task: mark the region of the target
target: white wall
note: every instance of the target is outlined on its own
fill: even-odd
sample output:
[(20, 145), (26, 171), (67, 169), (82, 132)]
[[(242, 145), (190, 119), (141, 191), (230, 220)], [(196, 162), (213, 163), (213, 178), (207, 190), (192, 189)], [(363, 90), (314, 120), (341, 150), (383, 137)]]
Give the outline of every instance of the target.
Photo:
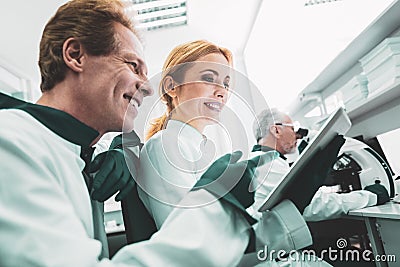
[(392, 168), (396, 176), (400, 176), (400, 147), (399, 143), (400, 137), (400, 129), (397, 129), (378, 136), (377, 137), (379, 142), (387, 158), (389, 164)]
[[(304, 6), (305, 1), (291, 0), (283, 1), (263, 1), (261, 8), (245, 51), (246, 61), (250, 77), (256, 84), (271, 105), (285, 109), (296, 99), (298, 94), (310, 84), (337, 55), (383, 11), (394, 0), (359, 0), (327, 2), (323, 4), (308, 6)], [(320, 90), (324, 88), (315, 88)]]
[(40, 80), (40, 76), (38, 64), (39, 44), (41, 34), (45, 24), (55, 11), (60, 4), (67, 2), (64, 0), (54, 0), (48, 1), (44, 0), (28, 1), (17, 0), (9, 1), (2, 0), (0, 12), (0, 32), (2, 36), (0, 55), (0, 59), (8, 64), (6, 65), (15, 70), (32, 82), (33, 98), (37, 99), (40, 94), (39, 86)]
[[(188, 25), (176, 28), (157, 30), (143, 33), (143, 39), (145, 47), (145, 55), (149, 68), (149, 79), (159, 74), (164, 60), (171, 49), (177, 45), (185, 42), (200, 39), (205, 39), (230, 49), (234, 54), (235, 67), (246, 77), (247, 75), (242, 54), (250, 31), (262, 0), (239, 0), (235, 1), (225, 0), (188, 0)], [(39, 85), (40, 81), (40, 75), (38, 65), (39, 44), (42, 31), (46, 23), (60, 5), (66, 2), (66, 0), (44, 0), (26, 1), (18, 0), (10, 1), (2, 0), (2, 6), (0, 13), (0, 32), (3, 36), (0, 52), (0, 58), (9, 66), (31, 81), (33, 96), (31, 100), (35, 101), (40, 95)], [(148, 120), (147, 116), (152, 107), (152, 103), (157, 100), (159, 94), (155, 93), (153, 97), (145, 100), (135, 124), (140, 136), (144, 135), (144, 125)], [(247, 90), (244, 86), (240, 94), (244, 94), (246, 101), (251, 101)], [(155, 108), (155, 115), (159, 115), (163, 110), (163, 105)]]

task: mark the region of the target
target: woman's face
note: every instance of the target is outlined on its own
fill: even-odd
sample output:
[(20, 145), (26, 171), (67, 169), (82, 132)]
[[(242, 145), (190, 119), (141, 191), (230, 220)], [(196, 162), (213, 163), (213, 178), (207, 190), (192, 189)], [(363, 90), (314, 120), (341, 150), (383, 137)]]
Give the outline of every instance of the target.
[(186, 70), (181, 86), (176, 86), (172, 93), (174, 106), (173, 118), (188, 123), (202, 132), (206, 125), (215, 123), (219, 120), (219, 116), (227, 100), (231, 73), (231, 69), (227, 60), (222, 54), (209, 54), (200, 58)]

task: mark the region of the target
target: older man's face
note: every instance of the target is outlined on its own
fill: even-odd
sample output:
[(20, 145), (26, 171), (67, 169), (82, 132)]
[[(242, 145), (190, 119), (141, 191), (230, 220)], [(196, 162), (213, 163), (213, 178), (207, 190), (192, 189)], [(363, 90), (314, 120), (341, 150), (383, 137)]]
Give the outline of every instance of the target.
[(294, 127), (288, 125), (293, 125), (293, 121), (291, 120), (289, 116), (285, 116), (284, 121), (283, 119), (282, 123), (287, 125), (285, 125), (276, 126), (281, 128), (280, 131), (280, 136), (278, 140), (277, 141), (281, 151), (280, 152), (284, 154), (288, 154), (295, 153), (297, 148), (297, 139)]
[(139, 107), (142, 103), (144, 97), (153, 94), (152, 88), (146, 86), (147, 78), (147, 67), (144, 61), (142, 46), (135, 34), (125, 27), (120, 24), (115, 24), (115, 34), (116, 38), (119, 42), (119, 47), (118, 51), (106, 56), (94, 56), (88, 55), (84, 78), (85, 90), (81, 95), (85, 100), (86, 107), (92, 111), (93, 117), (97, 119), (93, 123), (98, 132), (119, 131), (123, 130), (127, 132), (133, 130), (133, 120), (137, 116)]

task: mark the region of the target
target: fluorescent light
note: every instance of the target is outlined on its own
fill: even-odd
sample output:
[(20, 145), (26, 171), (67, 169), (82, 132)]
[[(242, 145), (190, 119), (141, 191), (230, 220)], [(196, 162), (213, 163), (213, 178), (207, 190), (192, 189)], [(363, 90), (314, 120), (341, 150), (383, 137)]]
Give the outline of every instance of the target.
[(303, 5), (307, 6), (319, 4), (329, 3), (331, 2), (342, 1), (340, 0), (307, 0), (305, 4)]
[(136, 14), (135, 19), (138, 23), (137, 28), (145, 28), (148, 30), (152, 30), (162, 28), (162, 27), (184, 25), (187, 23), (187, 18), (186, 14), (187, 10), (186, 5), (186, 0), (129, 0), (132, 4), (127, 8), (127, 12), (135, 11)]
[(135, 1), (133, 1), (134, 5), (133, 8), (139, 12), (142, 10), (154, 8), (157, 8), (165, 6), (179, 5), (186, 2), (186, 0), (155, 0), (157, 1), (152, 1), (141, 3), (137, 3), (136, 5)]
[(153, 18), (162, 17), (177, 14), (175, 15), (180, 15), (186, 12), (186, 8), (184, 7), (177, 7), (179, 8), (174, 8), (156, 11), (152, 12), (144, 13), (140, 14), (135, 17), (138, 21), (141, 21)]
[(186, 22), (187, 18), (186, 16), (180, 16), (182, 17), (177, 17), (160, 20), (150, 21), (152, 22), (141, 23), (136, 27), (139, 28), (152, 28), (164, 26), (171, 24), (177, 23), (181, 23), (183, 24)]

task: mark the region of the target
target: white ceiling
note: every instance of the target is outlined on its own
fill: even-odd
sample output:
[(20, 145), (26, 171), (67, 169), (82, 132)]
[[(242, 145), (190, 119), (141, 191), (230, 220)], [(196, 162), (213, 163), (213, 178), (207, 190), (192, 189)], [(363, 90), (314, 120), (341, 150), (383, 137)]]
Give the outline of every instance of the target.
[[(236, 56), (241, 57), (262, 0), (187, 0), (188, 25), (170, 29), (163, 29), (142, 33), (145, 44), (146, 57), (149, 67), (150, 74), (154, 74), (160, 71), (164, 60), (171, 49), (175, 46), (184, 42), (199, 39), (205, 39), (227, 47), (233, 51)], [(2, 36), (0, 55), (0, 60), (7, 63), (8, 67), (13, 69), (31, 80), (34, 87), (38, 87), (40, 79), (39, 70), (37, 64), (39, 43), (42, 30), (45, 24), (59, 6), (67, 1), (63, 0), (38, 0), (32, 1), (12, 0), (1, 0), (2, 7), (0, 11), (0, 32)]]

